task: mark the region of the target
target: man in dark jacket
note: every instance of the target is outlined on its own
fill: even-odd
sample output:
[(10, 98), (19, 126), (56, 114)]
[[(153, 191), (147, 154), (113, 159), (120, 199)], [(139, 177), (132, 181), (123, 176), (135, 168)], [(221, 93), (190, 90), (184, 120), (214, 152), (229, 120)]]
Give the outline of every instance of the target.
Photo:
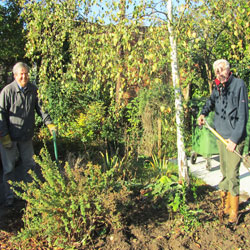
[(218, 144), (220, 156), (220, 167), (223, 177), (219, 185), (221, 191), (222, 207), (223, 214), (229, 215), (229, 223), (236, 223), (238, 218), (239, 196), (239, 187), (240, 183), (239, 178), (240, 157), (234, 153), (233, 153), (235, 149), (238, 153), (242, 154), (244, 145), (244, 141), (246, 137), (246, 127), (248, 119), (248, 100), (247, 89), (243, 80), (235, 77), (231, 72), (229, 63), (225, 59), (221, 59), (214, 62), (213, 67), (216, 76), (215, 85), (216, 85), (211, 95), (204, 106), (198, 121), (199, 125), (203, 125), (205, 117), (209, 114), (210, 111), (215, 111), (214, 122), (214, 126), (216, 130), (223, 138), (227, 140), (227, 146), (218, 140)]
[(0, 95), (0, 146), (3, 169), (3, 181), (5, 192), (6, 206), (12, 206), (14, 201), (14, 196), (13, 192), (10, 188), (8, 181), (13, 179), (15, 172), (15, 165), (17, 157), (20, 156), (24, 173), (24, 180), (27, 181), (27, 171), (35, 166), (35, 163), (33, 159), (34, 151), (33, 149), (32, 138), (34, 134), (35, 118), (35, 111), (41, 116), (44, 122), (48, 127), (51, 133), (56, 130), (56, 126), (52, 124), (51, 118), (48, 113), (43, 111), (42, 108), (41, 102), (38, 97), (37, 88), (35, 85), (29, 82), (29, 68), (26, 63), (19, 62), (13, 67), (14, 81), (3, 88)]

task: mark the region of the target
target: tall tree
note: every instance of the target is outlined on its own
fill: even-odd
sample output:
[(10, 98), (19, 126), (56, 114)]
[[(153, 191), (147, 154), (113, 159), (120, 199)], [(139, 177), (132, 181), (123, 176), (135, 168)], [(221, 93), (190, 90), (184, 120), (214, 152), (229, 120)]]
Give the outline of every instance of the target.
[(171, 54), (171, 58), (172, 78), (173, 84), (175, 91), (175, 104), (176, 114), (177, 136), (178, 159), (179, 174), (179, 177), (180, 181), (184, 181), (189, 184), (189, 180), (187, 160), (185, 150), (183, 132), (183, 117), (182, 96), (180, 82), (178, 63), (177, 50), (177, 46), (175, 34), (173, 29), (172, 6), (172, 0), (168, 0), (168, 28), (170, 40)]
[(9, 71), (17, 60), (23, 60), (25, 53), (24, 46), (25, 48), (25, 40), (23, 30), (23, 22), (20, 17), (20, 13), (21, 9), (14, 0), (7, 0), (4, 5), (0, 5), (0, 61), (2, 80), (5, 85), (7, 83), (8, 75)]
[(226, 1), (220, 0), (205, 0), (203, 1), (191, 1), (187, 10), (183, 16), (180, 24), (181, 32), (178, 38), (180, 66), (185, 76), (183, 83), (187, 85), (194, 84), (200, 87), (195, 90), (199, 90), (198, 94), (205, 95), (212, 91), (214, 76), (212, 66), (213, 62), (217, 59), (222, 58), (228, 59), (231, 63), (235, 72), (242, 73), (244, 75), (248, 74), (247, 68), (249, 55), (248, 51), (249, 37), (249, 16), (250, 2), (243, 0), (230, 0)]

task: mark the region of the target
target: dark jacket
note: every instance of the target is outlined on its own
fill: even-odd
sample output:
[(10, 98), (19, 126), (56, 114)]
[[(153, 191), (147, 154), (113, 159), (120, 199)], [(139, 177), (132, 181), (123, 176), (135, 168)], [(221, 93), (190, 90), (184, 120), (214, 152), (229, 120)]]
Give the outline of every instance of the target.
[(0, 95), (0, 135), (1, 137), (9, 134), (13, 141), (24, 141), (28, 140), (32, 138), (34, 134), (35, 118), (35, 111), (41, 116), (43, 120), (46, 125), (51, 123), (50, 117), (48, 113), (43, 111), (42, 108), (41, 102), (38, 98), (37, 88), (35, 84), (28, 83), (26, 88), (23, 90), (20, 89), (16, 81), (13, 82), (4, 87)]
[(214, 89), (210, 97), (207, 101), (202, 110), (201, 114), (207, 116), (210, 111), (215, 111), (214, 121), (214, 125), (216, 130), (220, 135), (226, 139), (229, 139), (235, 143), (238, 144), (245, 139), (246, 135), (246, 127), (248, 119), (248, 100), (247, 89), (245, 85), (244, 81), (231, 75), (228, 80), (225, 84), (225, 87), (219, 88), (217, 85)]

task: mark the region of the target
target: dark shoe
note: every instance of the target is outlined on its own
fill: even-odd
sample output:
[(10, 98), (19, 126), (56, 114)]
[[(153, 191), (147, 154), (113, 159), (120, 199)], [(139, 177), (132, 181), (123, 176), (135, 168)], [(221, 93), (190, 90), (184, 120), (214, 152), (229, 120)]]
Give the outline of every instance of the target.
[(233, 233), (234, 232), (236, 231), (236, 225), (237, 227), (236, 223), (233, 223), (229, 222), (226, 224), (226, 228), (230, 229)]

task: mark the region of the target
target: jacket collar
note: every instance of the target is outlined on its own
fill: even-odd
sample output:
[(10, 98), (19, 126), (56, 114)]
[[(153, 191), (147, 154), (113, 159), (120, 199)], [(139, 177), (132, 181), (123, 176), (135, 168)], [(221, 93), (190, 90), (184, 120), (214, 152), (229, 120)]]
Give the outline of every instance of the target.
[(215, 83), (218, 91), (219, 93), (220, 96), (221, 94), (224, 95), (227, 91), (227, 90), (229, 87), (232, 81), (233, 77), (233, 75), (231, 71), (230, 74), (226, 82), (223, 84), (217, 79), (215, 79)]
[(29, 81), (26, 86), (25, 88), (24, 86), (24, 88), (20, 86), (16, 80), (14, 81), (15, 83), (17, 92), (25, 92), (29, 91), (30, 87)]
[[(232, 77), (233, 75), (231, 71), (229, 75), (229, 76), (226, 82), (223, 84), (221, 84), (225, 86), (229, 84), (226, 83), (230, 83), (232, 81)], [(222, 83), (216, 78), (215, 80), (214, 80), (217, 87)]]

